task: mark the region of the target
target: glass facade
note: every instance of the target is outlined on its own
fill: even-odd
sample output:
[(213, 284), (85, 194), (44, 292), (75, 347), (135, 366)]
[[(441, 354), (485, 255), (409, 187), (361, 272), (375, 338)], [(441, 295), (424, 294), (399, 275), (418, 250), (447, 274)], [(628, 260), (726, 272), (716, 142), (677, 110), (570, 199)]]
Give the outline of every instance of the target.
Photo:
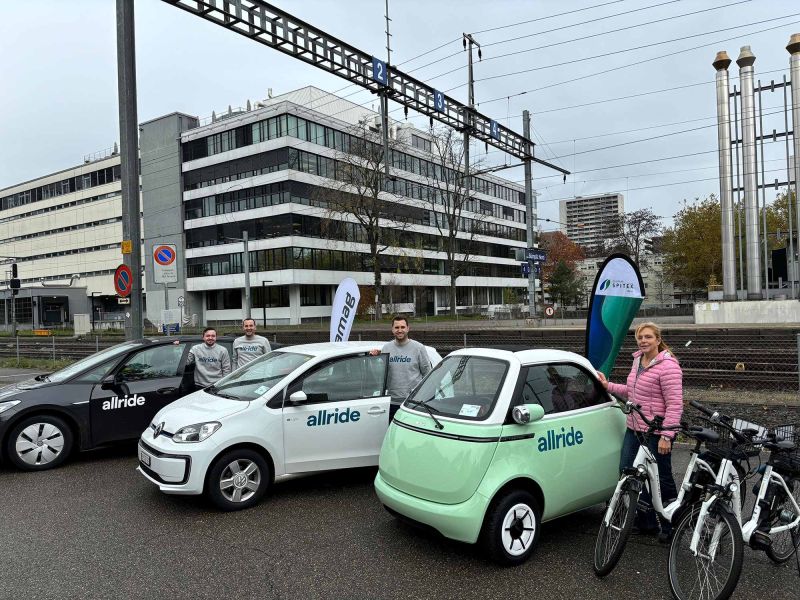
[(70, 193), (80, 190), (107, 184), (120, 180), (120, 165), (112, 166), (74, 177), (70, 177), (60, 181), (37, 187), (0, 198), (0, 210), (6, 210)]

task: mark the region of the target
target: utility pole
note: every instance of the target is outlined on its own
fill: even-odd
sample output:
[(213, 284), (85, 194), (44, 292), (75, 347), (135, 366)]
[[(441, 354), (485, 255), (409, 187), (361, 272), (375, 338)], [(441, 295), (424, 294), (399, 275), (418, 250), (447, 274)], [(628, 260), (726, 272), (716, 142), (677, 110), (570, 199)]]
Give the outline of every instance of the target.
[(251, 319), (251, 297), (250, 276), (249, 253), (249, 242), (248, 233), (245, 229), (242, 233), (243, 250), (244, 252), (243, 262), (245, 282), (245, 319)]
[(138, 149), (138, 124), (136, 92), (134, 3), (130, 0), (116, 0), (118, 87), (120, 140), (123, 241), (131, 241), (133, 252), (123, 255), (123, 263), (130, 267), (132, 275), (130, 305), (126, 312), (125, 331), (127, 340), (143, 338), (142, 299), (142, 281)]
[[(468, 197), (471, 189), (470, 180), (470, 150), (469, 135), (473, 126), (473, 112), (475, 108), (473, 65), (472, 52), (473, 46), (477, 46), (479, 61), (482, 58), (480, 46), (474, 39), (471, 34), (463, 33), (463, 47), (468, 53), (468, 103), (464, 120), (464, 186)], [(455, 298), (452, 303), (455, 305)]]
[[(391, 178), (390, 171), (390, 165), (389, 130), (388, 102), (390, 90), (390, 87), (385, 87), (380, 94), (380, 100), (382, 123), (382, 132), (384, 151), (384, 174), (387, 182)], [(387, 58), (386, 65), (388, 81), (388, 72), (391, 62), (391, 54), (389, 24), (391, 19), (389, 17), (389, 0), (385, 0), (386, 39)]]
[[(536, 241), (534, 224), (535, 220), (535, 201), (533, 193), (532, 178), (532, 165), (531, 167), (533, 149), (530, 143), (531, 136), (530, 129), (530, 114), (528, 110), (523, 110), (523, 135), (526, 141), (527, 149), (527, 156), (524, 160), (524, 172), (526, 207), (527, 235), (527, 248), (534, 248)], [(528, 286), (529, 316), (536, 323), (537, 314), (536, 309), (536, 263), (529, 263)]]

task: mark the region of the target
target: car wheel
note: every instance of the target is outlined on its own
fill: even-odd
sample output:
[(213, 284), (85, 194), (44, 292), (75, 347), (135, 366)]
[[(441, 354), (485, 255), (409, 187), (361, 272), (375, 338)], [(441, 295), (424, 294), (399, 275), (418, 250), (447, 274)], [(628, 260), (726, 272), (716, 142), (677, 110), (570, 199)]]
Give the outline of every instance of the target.
[(251, 507), (261, 499), (271, 484), (272, 480), (271, 468), (261, 455), (252, 450), (241, 449), (225, 453), (216, 460), (210, 468), (206, 488), (209, 499), (219, 508), (226, 511), (234, 511)]
[(482, 544), (491, 559), (501, 564), (510, 566), (522, 564), (530, 557), (538, 542), (541, 525), (541, 511), (535, 498), (528, 491), (516, 490), (504, 496), (490, 507), (485, 519)]
[(11, 463), (19, 469), (31, 471), (39, 471), (58, 467), (67, 459), (73, 449), (73, 435), (71, 429), (61, 418), (51, 415), (38, 415), (22, 420), (13, 427), (8, 438), (6, 448), (6, 455)]

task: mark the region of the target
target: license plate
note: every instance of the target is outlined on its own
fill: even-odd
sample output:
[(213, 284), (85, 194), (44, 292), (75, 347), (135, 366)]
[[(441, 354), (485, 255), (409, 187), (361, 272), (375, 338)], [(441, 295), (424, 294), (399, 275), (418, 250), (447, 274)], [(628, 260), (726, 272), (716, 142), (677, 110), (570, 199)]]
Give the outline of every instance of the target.
[(140, 462), (146, 466), (150, 466), (151, 462), (151, 458), (149, 455), (142, 451), (140, 451)]

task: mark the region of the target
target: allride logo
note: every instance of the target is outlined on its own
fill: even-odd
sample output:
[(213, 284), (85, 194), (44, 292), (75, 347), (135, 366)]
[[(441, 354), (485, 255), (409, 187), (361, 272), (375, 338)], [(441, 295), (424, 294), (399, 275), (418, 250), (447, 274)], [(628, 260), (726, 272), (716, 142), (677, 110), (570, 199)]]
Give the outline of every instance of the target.
[(359, 411), (348, 408), (344, 411), (340, 412), (338, 408), (333, 411), (323, 410), (319, 411), (316, 415), (312, 415), (307, 418), (307, 426), (312, 427), (334, 424), (349, 423), (359, 422), (361, 416)]
[(135, 394), (131, 396), (126, 395), (121, 398), (115, 396), (110, 399), (103, 402), (102, 407), (103, 411), (124, 408), (129, 408), (139, 406), (143, 406), (145, 403), (145, 397)]

